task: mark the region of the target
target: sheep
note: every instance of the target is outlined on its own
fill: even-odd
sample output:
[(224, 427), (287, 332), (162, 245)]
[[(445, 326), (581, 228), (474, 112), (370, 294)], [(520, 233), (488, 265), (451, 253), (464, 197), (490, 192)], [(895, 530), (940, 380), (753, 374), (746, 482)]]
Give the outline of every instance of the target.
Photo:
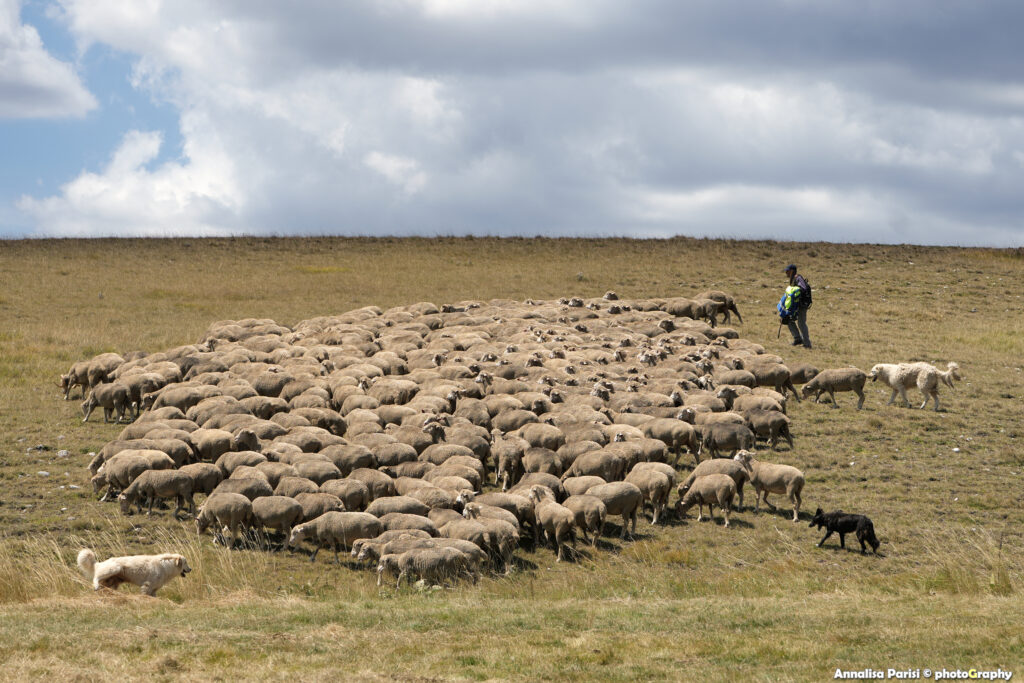
[(74, 363), (66, 374), (61, 375), (59, 385), (63, 392), (64, 401), (69, 400), (71, 391), (76, 385), (81, 388), (82, 399), (86, 398), (86, 390), (88, 386), (88, 361), (79, 361)]
[(360, 481), (364, 483), (367, 487), (370, 500), (382, 497), (397, 495), (394, 485), (393, 480), (385, 474), (374, 469), (364, 468), (358, 468), (350, 473), (346, 479)]
[(681, 420), (668, 418), (656, 418), (643, 423), (641, 427), (644, 436), (662, 441), (673, 453), (677, 464), (683, 448), (687, 448), (695, 456), (695, 461), (699, 463), (699, 447), (695, 431), (692, 426)]
[(622, 480), (626, 464), (625, 459), (618, 455), (607, 451), (606, 450), (588, 452), (579, 456), (560, 478), (563, 481), (572, 477), (587, 476), (597, 476), (608, 482)]
[(280, 478), (273, 490), (273, 495), (290, 497), (293, 498), (302, 493), (316, 493), (321, 491), (321, 487), (312, 481), (303, 477), (295, 476), (285, 476)]
[(786, 366), (778, 363), (761, 363), (744, 363), (744, 369), (753, 373), (757, 381), (757, 385), (771, 387), (783, 395), (788, 389), (799, 402), (800, 397), (793, 384), (790, 371)]
[(424, 531), (416, 529), (398, 529), (394, 530), (388, 530), (373, 538), (360, 539), (352, 543), (350, 554), (360, 560), (366, 559), (360, 556), (364, 548), (370, 548), (369, 552), (374, 559), (378, 559), (380, 555), (379, 549), (391, 541), (401, 539), (432, 539), (431, 535)]
[(116, 414), (116, 423), (122, 422), (128, 405), (128, 391), (124, 385), (116, 383), (94, 385), (81, 405), (83, 416), (82, 423), (87, 422), (94, 408), (100, 405), (103, 409), (105, 423), (109, 422), (111, 415)]
[(333, 548), (336, 564), (340, 564), (339, 547), (350, 551), (352, 542), (364, 538), (373, 538), (379, 535), (384, 529), (379, 519), (365, 512), (348, 512), (333, 511), (324, 513), (311, 521), (293, 527), (288, 543), (291, 547), (297, 547), (299, 543), (306, 539), (312, 539), (317, 544), (309, 560), (313, 563), (320, 549), (329, 546)]
[(562, 481), (562, 487), (567, 496), (582, 495), (590, 488), (597, 485), (606, 483), (608, 482), (599, 476), (588, 475), (584, 476), (576, 476), (567, 478)]
[(794, 522), (798, 521), (799, 511), (801, 503), (801, 494), (805, 481), (804, 474), (799, 470), (791, 466), (761, 462), (755, 459), (750, 451), (742, 450), (736, 454), (734, 459), (742, 464), (757, 495), (755, 509), (755, 513), (759, 511), (759, 507), (762, 497), (767, 505), (774, 511), (777, 507), (768, 502), (767, 498), (770, 493), (786, 494), (794, 506), (793, 517)]
[(193, 481), (189, 475), (176, 470), (146, 470), (140, 474), (118, 497), (122, 513), (126, 515), (131, 514), (131, 505), (136, 504), (141, 514), (142, 508), (141, 499), (144, 495), (149, 497), (147, 515), (150, 515), (156, 498), (165, 498), (176, 497), (176, 506), (172, 514), (176, 516), (187, 502), (189, 513), (194, 512), (195, 506), (192, 487)]
[[(201, 535), (211, 524), (215, 524), (224, 530), (216, 532), (214, 542), (219, 540), (229, 548), (233, 548), (236, 544), (240, 529), (244, 530), (252, 521), (252, 505), (249, 499), (242, 494), (226, 492), (227, 493), (212, 493), (200, 508), (196, 520), (197, 535)], [(222, 531), (231, 531), (231, 544), (227, 545)]]
[(298, 502), (291, 498), (282, 496), (266, 496), (252, 500), (252, 517), (253, 525), (261, 535), (264, 527), (275, 528), (284, 535), (285, 542), (283, 547), (287, 547), (292, 527), (303, 521), (303, 508)]
[(694, 300), (711, 300), (722, 304), (718, 309), (724, 314), (723, 323), (727, 324), (731, 321), (731, 317), (730, 313), (734, 313), (742, 325), (742, 318), (736, 307), (734, 298), (721, 290), (709, 290), (696, 295)]
[(652, 525), (657, 523), (659, 515), (667, 505), (672, 485), (672, 480), (666, 473), (655, 470), (642, 468), (633, 470), (626, 476), (625, 481), (635, 485), (641, 490), (644, 502), (650, 502), (652, 509)]
[(709, 508), (709, 517), (713, 520), (713, 505), (717, 503), (723, 512), (725, 520), (724, 526), (729, 527), (729, 514), (733, 499), (736, 494), (736, 485), (732, 478), (725, 474), (709, 474), (696, 478), (684, 492), (681, 484), (679, 490), (680, 498), (676, 505), (677, 513), (680, 517), (684, 516), (687, 510), (695, 504), (699, 505), (698, 522), (703, 521), (703, 505), (707, 504)]
[(310, 521), (318, 517), (327, 512), (344, 510), (344, 506), (339, 498), (330, 494), (317, 492), (313, 493), (305, 492), (296, 495), (294, 498), (301, 506), (303, 510), (303, 522)]
[(731, 455), (740, 450), (753, 448), (755, 441), (755, 434), (745, 425), (739, 425), (730, 423), (707, 424), (701, 427), (701, 445), (699, 452), (708, 449), (712, 457), (719, 457), (719, 450), (729, 450)]
[(202, 493), (208, 496), (213, 492), (223, 479), (223, 475), (220, 469), (216, 465), (209, 463), (194, 463), (180, 467), (178, 471), (187, 475), (192, 479), (192, 485), (193, 493)]
[(396, 512), (391, 512), (380, 516), (381, 523), (386, 530), (415, 530), (427, 532), (429, 536), (438, 536), (438, 525), (428, 517), (415, 514)]
[(443, 584), (448, 578), (466, 575), (475, 581), (475, 577), (469, 570), (469, 558), (462, 552), (454, 548), (421, 548), (408, 551), (400, 555), (385, 555), (381, 557), (377, 569), (379, 586), (381, 576), (386, 572), (398, 573), (396, 588), (400, 586), (403, 579), (411, 573), (430, 584)]
[(213, 493), (222, 492), (226, 492), (241, 493), (251, 500), (264, 496), (275, 495), (269, 484), (265, 479), (257, 478), (240, 478), (238, 479), (225, 479), (215, 488)]
[(142, 456), (129, 453), (119, 453), (101, 466), (91, 481), (95, 494), (105, 487), (109, 488), (100, 500), (106, 500), (111, 496), (119, 493), (130, 485), (142, 472), (152, 469), (151, 462)]
[(403, 513), (424, 516), (428, 513), (430, 508), (419, 500), (406, 496), (390, 496), (392, 497), (378, 498), (373, 501), (367, 506), (365, 511), (375, 516), (380, 517), (389, 513)]
[(764, 438), (769, 440), (771, 448), (776, 448), (780, 436), (786, 439), (791, 449), (794, 447), (793, 440), (789, 427), (790, 419), (780, 412), (772, 410), (753, 410), (746, 413), (746, 423), (754, 433), (756, 437)]
[(509, 520), (500, 513), (511, 514), (499, 508), (490, 508), (494, 511), (484, 515), (483, 507), (478, 504), (472, 503), (467, 505), (463, 512), (464, 517), (468, 520), (474, 521), (486, 528), (488, 535), (488, 547), (496, 561), (500, 560), (506, 572), (508, 571), (513, 553), (520, 541), (520, 528), (517, 520)]
[[(585, 543), (589, 540), (592, 546), (596, 546), (598, 539), (602, 534), (607, 515), (607, 509), (603, 501), (595, 496), (583, 494), (571, 495), (561, 503), (574, 514), (576, 526), (582, 531)], [(588, 530), (593, 533), (593, 540), (588, 539)]]
[(627, 522), (632, 521), (632, 534), (636, 534), (636, 525), (643, 498), (641, 490), (634, 484), (627, 482), (611, 482), (611, 483), (595, 486), (589, 489), (585, 494), (597, 497), (605, 504), (608, 515), (621, 515), (623, 520), (620, 538), (625, 539), (627, 532)]
[(738, 509), (742, 508), (744, 484), (749, 478), (743, 464), (732, 459), (713, 458), (700, 463), (676, 489), (682, 497), (697, 478), (713, 474), (725, 474), (731, 477), (735, 484), (738, 495), (739, 505)]
[(326, 493), (336, 496), (341, 500), (345, 510), (350, 511), (360, 511), (365, 509), (370, 500), (370, 494), (367, 485), (361, 481), (350, 479), (336, 479), (326, 481), (320, 485), (320, 492)]
[(534, 504), (535, 516), (540, 527), (543, 527), (546, 536), (551, 542), (556, 552), (556, 563), (563, 559), (567, 540), (572, 542), (574, 552), (576, 547), (575, 524), (575, 515), (573, 511), (555, 502), (546, 489), (540, 486), (534, 486), (529, 489), (528, 497)]
[(867, 374), (856, 368), (825, 369), (816, 375), (803, 386), (801, 391), (804, 398), (808, 398), (813, 393), (815, 397), (814, 402), (817, 403), (822, 393), (827, 392), (831, 400), (833, 408), (838, 408), (835, 398), (834, 393), (838, 391), (854, 391), (858, 397), (857, 410), (863, 409), (864, 397), (863, 388), (867, 378)]

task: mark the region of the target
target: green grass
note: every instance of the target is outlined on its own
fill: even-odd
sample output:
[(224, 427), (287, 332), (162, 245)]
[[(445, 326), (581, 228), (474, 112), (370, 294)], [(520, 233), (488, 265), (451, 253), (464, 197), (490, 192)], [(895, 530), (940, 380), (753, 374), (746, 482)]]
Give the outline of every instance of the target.
[[(0, 254), (0, 574), (0, 663), (10, 678), (283, 678), (531, 680), (831, 679), (835, 668), (1021, 666), (1024, 493), (1019, 400), (1024, 395), (1022, 282), (1024, 260), (1013, 250), (689, 240), (315, 239), (60, 240), (4, 242)], [(883, 557), (814, 546), (820, 534), (779, 514), (734, 513), (732, 529), (688, 519), (655, 529), (642, 522), (638, 541), (624, 544), (613, 538), (578, 563), (556, 564), (551, 550), (519, 551), (522, 570), (436, 593), (376, 586), (372, 573), (281, 554), (222, 550), (167, 516), (125, 518), (91, 496), (86, 455), (117, 435), (119, 426), (80, 422), (79, 400), (62, 402), (55, 381), (73, 361), (106, 351), (159, 350), (196, 341), (215, 320), (259, 317), (286, 324), (371, 304), (387, 307), (415, 302), (598, 296), (611, 289), (624, 298), (684, 295), (713, 287), (734, 293), (745, 321), (739, 332), (790, 361), (835, 367), (917, 359), (960, 362), (966, 381), (941, 392), (945, 413), (886, 406), (887, 389), (870, 384), (864, 411), (856, 412), (851, 394), (839, 394), (840, 409), (790, 402), (797, 447), (763, 457), (799, 466), (807, 475), (803, 506), (866, 512), (875, 520)], [(110, 553), (174, 551), (186, 554), (196, 571), (148, 600), (125, 588), (116, 595), (94, 595), (74, 569), (75, 554), (85, 544)], [(816, 349), (789, 348), (773, 313), (789, 261), (797, 262), (816, 290), (809, 320)]]

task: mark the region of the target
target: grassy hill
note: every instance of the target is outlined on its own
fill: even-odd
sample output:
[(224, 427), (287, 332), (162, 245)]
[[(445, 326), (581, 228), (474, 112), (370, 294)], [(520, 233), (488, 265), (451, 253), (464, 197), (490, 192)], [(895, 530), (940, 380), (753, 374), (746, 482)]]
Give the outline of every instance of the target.
[[(665, 241), (511, 239), (253, 239), (0, 241), (0, 664), (10, 678), (128, 678), (489, 679), (677, 680), (686, 679), (830, 680), (836, 669), (1003, 667), (1021, 673), (1024, 651), (1021, 632), (1024, 500), (1021, 398), (1024, 394), (1024, 253), (1000, 250), (675, 239)], [(745, 319), (739, 333), (791, 361), (834, 367), (914, 360), (959, 362), (966, 381), (942, 391), (943, 413), (885, 405), (889, 389), (869, 384), (865, 410), (856, 412), (852, 395), (840, 394), (840, 411), (823, 404), (790, 402), (797, 448), (763, 457), (797, 466), (807, 474), (803, 510), (842, 508), (871, 515), (882, 543), (881, 558), (815, 545), (821, 534), (780, 514), (740, 512), (729, 529), (688, 519), (655, 528), (641, 522), (640, 539), (624, 544), (612, 538), (586, 560), (556, 565), (550, 549), (519, 551), (519, 570), (436, 593), (376, 586), (374, 573), (294, 556), (223, 550), (167, 516), (126, 518), (91, 495), (85, 455), (115, 436), (121, 427), (94, 419), (82, 425), (78, 401), (63, 401), (54, 382), (72, 362), (105, 351), (158, 350), (196, 341), (215, 320), (262, 316), (286, 324), (371, 304), (386, 307), (413, 302), (599, 296), (611, 288), (625, 298), (687, 295), (711, 287), (733, 293)], [(196, 570), (148, 600), (125, 588), (118, 595), (94, 595), (77, 573), (73, 558), (85, 544), (99, 553), (183, 552)], [(792, 348), (774, 313), (789, 261), (797, 263), (816, 289), (809, 320), (815, 350)]]

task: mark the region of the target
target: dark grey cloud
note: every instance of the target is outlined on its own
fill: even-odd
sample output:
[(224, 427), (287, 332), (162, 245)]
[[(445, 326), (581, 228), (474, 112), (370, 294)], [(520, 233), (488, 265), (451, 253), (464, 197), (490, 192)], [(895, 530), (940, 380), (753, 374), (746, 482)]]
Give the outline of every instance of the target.
[[(20, 205), (43, 231), (83, 234), (169, 231), (376, 234), (605, 234), (663, 236), (679, 232), (736, 236), (936, 243), (1020, 244), (1024, 210), (1024, 63), (1016, 35), (1024, 7), (1013, 2), (679, 2), (392, 0), (341, 3), (189, 2), (126, 14), (114, 4), (63, 0), (66, 24), (83, 46), (98, 42), (137, 56), (138, 86), (182, 109), (183, 156), (156, 168), (97, 163), (54, 198), (25, 198)], [(154, 136), (129, 133), (115, 157), (153, 159)], [(125, 185), (136, 189), (123, 199), (115, 189)]]

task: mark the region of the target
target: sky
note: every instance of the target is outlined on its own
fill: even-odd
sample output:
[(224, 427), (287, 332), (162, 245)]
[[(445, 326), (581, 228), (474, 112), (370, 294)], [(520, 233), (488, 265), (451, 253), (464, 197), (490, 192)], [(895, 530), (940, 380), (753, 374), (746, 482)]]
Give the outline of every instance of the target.
[(816, 0), (304, 0), (0, 0), (0, 237), (271, 235), (509, 235), (670, 237), (675, 235), (792, 240), (1001, 246), (1024, 246), (1024, 4), (1014, 0), (866, 0), (859, 2)]

